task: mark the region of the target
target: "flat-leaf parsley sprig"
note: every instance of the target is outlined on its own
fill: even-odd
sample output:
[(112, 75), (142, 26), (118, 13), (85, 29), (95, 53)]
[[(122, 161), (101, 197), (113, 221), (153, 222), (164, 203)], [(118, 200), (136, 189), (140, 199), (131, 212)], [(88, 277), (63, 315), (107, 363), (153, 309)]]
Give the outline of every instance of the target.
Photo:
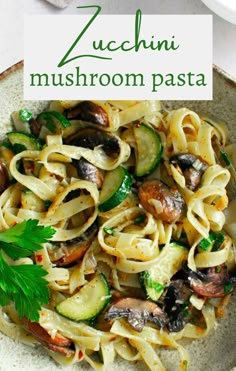
[(48, 273), (39, 265), (30, 264), (18, 265), (10, 265), (4, 257), (4, 253), (13, 260), (16, 260), (23, 257), (27, 257), (31, 255), (42, 248), (41, 244), (46, 242), (54, 235), (55, 231), (51, 226), (38, 226), (39, 221), (34, 219), (29, 219), (18, 224), (0, 233), (0, 306), (9, 305), (11, 301), (14, 301), (16, 309), (21, 319), (24, 315), (31, 321), (39, 321), (39, 312), (41, 308), (41, 304), (47, 304), (49, 300), (50, 294), (49, 289), (47, 285), (48, 283), (44, 277)]

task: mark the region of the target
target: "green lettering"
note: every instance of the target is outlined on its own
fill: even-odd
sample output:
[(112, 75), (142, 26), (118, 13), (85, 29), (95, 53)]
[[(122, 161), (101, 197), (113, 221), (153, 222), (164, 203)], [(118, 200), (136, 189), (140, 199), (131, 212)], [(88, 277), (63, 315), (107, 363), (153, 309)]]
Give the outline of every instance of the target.
[(180, 86), (184, 86), (185, 84), (185, 74), (183, 73), (181, 74), (179, 74), (178, 77), (178, 81), (177, 85)]
[(146, 42), (145, 40), (139, 40), (139, 37), (141, 29), (142, 17), (142, 13), (140, 9), (139, 8), (136, 12), (135, 23), (135, 46), (134, 48), (136, 52), (138, 52), (140, 48), (141, 44), (143, 44), (143, 47), (147, 49)]
[[(49, 81), (48, 81), (49, 79), (48, 74), (45, 73), (41, 74), (37, 73), (35, 74), (30, 74), (31, 80), (30, 86), (49, 86)], [(37, 82), (35, 85), (35, 80), (37, 77)], [(44, 80), (44, 83), (41, 81)]]
[(90, 86), (96, 86), (96, 84), (94, 82), (94, 78), (98, 79), (96, 78), (98, 78), (98, 74), (90, 74), (91, 79), (90, 84)]
[[(126, 74), (126, 86), (145, 86), (144, 82), (144, 78), (143, 74), (136, 74), (130, 73), (132, 74)], [(139, 83), (138, 81), (139, 78)]]
[[(80, 73), (80, 67), (76, 67), (76, 71), (77, 79), (76, 86), (87, 86), (87, 75), (83, 73)], [(83, 79), (83, 83), (80, 82), (80, 78), (82, 77)]]
[(152, 74), (152, 92), (157, 92), (156, 86), (157, 87), (159, 86), (162, 85), (164, 79), (162, 74)]
[(102, 74), (101, 76), (100, 74), (99, 80), (99, 84), (102, 86), (108, 86), (110, 83), (110, 76), (107, 74)]
[(197, 76), (198, 80), (196, 81), (196, 85), (199, 86), (206, 86), (207, 84), (205, 80), (205, 75), (203, 74), (198, 74)]
[[(52, 85), (55, 86), (64, 86), (64, 83), (62, 81), (62, 74), (57, 74), (57, 75), (53, 73), (52, 75), (51, 73), (52, 81)], [(56, 78), (58, 78), (58, 81), (56, 81)]]
[(192, 83), (192, 77), (193, 77), (196, 75), (190, 72), (187, 74), (188, 78), (188, 85), (190, 86), (194, 86), (195, 85), (193, 81)]
[(165, 84), (167, 86), (174, 86), (176, 85), (174, 81), (174, 75), (170, 73), (166, 75), (166, 79)]
[(70, 73), (66, 75), (66, 81), (65, 85), (68, 86), (73, 86), (74, 82), (73, 77), (74, 77), (73, 73)]
[(112, 84), (115, 86), (119, 86), (123, 84), (123, 76), (121, 74), (117, 73), (118, 74), (113, 75), (112, 80)]
[(130, 51), (135, 48), (134, 47), (134, 46), (129, 47), (125, 48), (125, 45), (128, 44), (130, 45), (130, 41), (126, 40), (122, 42), (121, 46), (121, 50), (126, 51)]
[(94, 21), (100, 12), (101, 10), (101, 6), (96, 5), (93, 5), (89, 6), (81, 6), (76, 8), (82, 8), (86, 9), (91, 8), (95, 8), (96, 10), (95, 14), (94, 14), (86, 25), (72, 44), (59, 63), (57, 67), (61, 67), (79, 58), (85, 57), (89, 57), (101, 59), (111, 59), (111, 58), (99, 56), (91, 54), (85, 55), (78, 55), (68, 59), (70, 55), (85, 33)]
[(143, 40), (139, 40), (139, 38), (141, 30), (142, 17), (142, 13), (140, 9), (139, 8), (136, 12), (135, 23), (135, 44), (134, 48), (136, 52), (138, 52), (141, 46), (145, 49), (150, 49), (154, 51), (156, 50), (161, 51), (159, 50), (163, 49), (167, 51), (171, 50), (176, 50), (178, 49), (180, 45), (175, 45), (175, 42), (174, 37), (176, 36), (172, 36), (172, 40), (169, 46), (169, 44), (168, 40), (161, 40), (163, 41), (158, 40), (156, 44), (154, 43), (155, 42), (153, 34), (151, 37), (151, 41), (147, 45), (147, 41), (142, 39)]

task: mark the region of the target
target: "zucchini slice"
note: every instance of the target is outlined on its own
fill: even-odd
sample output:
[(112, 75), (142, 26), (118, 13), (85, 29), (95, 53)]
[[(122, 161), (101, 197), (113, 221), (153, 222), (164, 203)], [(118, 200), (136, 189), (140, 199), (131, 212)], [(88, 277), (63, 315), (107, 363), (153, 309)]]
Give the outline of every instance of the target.
[(62, 129), (70, 127), (71, 125), (70, 123), (65, 116), (60, 113), (56, 111), (43, 111), (45, 112), (41, 112), (37, 117), (37, 120), (41, 127), (43, 126), (47, 128), (49, 132), (54, 133), (58, 132)]
[(105, 212), (114, 208), (120, 204), (127, 196), (131, 189), (132, 183), (132, 178), (128, 171), (124, 167), (118, 166), (117, 168), (107, 173), (104, 180), (101, 192), (100, 199), (100, 203), (98, 207), (99, 212)]
[(141, 273), (140, 275), (141, 283), (145, 291), (148, 298), (154, 301), (158, 300), (167, 284), (169, 283), (172, 277), (181, 267), (183, 261), (187, 259), (188, 252), (187, 248), (183, 245), (173, 240), (170, 244), (166, 244), (163, 248), (160, 253), (158, 262), (154, 265), (148, 270)]
[(154, 171), (160, 162), (162, 154), (163, 149), (160, 136), (155, 130), (148, 126), (144, 124), (138, 124), (133, 127), (134, 136), (136, 144), (136, 149), (135, 153), (136, 157), (136, 161), (135, 174), (138, 178), (149, 174)]
[(30, 134), (21, 132), (13, 131), (14, 132), (9, 132), (7, 135), (8, 139), (11, 144), (13, 148), (13, 151), (17, 153), (22, 151), (25, 150), (40, 150), (41, 146), (39, 141), (38, 138), (37, 138)]
[(110, 300), (110, 291), (108, 283), (106, 278), (104, 274), (100, 273), (94, 277), (91, 281), (81, 288), (79, 292), (59, 303), (56, 307), (56, 311), (63, 316), (74, 321), (85, 321), (94, 319), (106, 306)]

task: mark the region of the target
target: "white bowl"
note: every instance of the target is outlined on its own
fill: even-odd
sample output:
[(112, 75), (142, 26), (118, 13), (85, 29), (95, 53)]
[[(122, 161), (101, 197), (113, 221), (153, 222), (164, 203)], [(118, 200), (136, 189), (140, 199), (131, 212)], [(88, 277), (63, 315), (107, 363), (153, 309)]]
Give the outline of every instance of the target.
[(202, 0), (203, 3), (207, 6), (214, 12), (219, 16), (232, 23), (236, 24), (236, 0)]

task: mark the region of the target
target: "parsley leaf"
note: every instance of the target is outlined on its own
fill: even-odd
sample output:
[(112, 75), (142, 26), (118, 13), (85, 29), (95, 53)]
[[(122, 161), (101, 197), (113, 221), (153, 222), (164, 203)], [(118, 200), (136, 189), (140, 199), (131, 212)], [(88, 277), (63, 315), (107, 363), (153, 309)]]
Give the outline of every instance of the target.
[[(42, 248), (40, 243), (45, 243), (48, 239), (52, 237), (55, 232), (53, 228), (49, 226), (48, 227), (40, 226), (38, 224), (38, 220), (34, 219), (30, 219), (17, 224), (11, 228), (0, 233), (0, 241), (12, 244), (22, 248), (31, 251), (27, 256), (31, 255), (32, 251), (36, 251)], [(23, 256), (18, 256), (21, 257)]]
[(11, 301), (14, 301), (16, 309), (20, 317), (26, 316), (29, 320), (38, 322), (39, 318), (39, 313), (42, 304), (46, 304), (49, 302), (50, 294), (47, 280), (43, 277), (47, 275), (47, 271), (43, 269), (40, 265), (30, 264), (14, 265), (10, 265), (4, 257), (4, 254), (8, 255), (11, 259), (16, 260), (22, 257), (25, 257), (42, 248), (41, 244), (47, 242), (48, 239), (52, 237), (55, 232), (53, 228), (50, 227), (38, 226), (38, 220), (31, 219), (18, 224), (7, 230), (0, 233), (0, 248), (4, 253), (0, 252), (0, 305), (3, 306), (10, 304)]
[(48, 273), (41, 266), (28, 264), (12, 266), (8, 265), (4, 259), (2, 254), (0, 252), (0, 277), (1, 299), (1, 305), (9, 304), (9, 300), (14, 300), (16, 309), (21, 319), (24, 315), (25, 316), (32, 321), (39, 321), (39, 314), (38, 312), (41, 308), (41, 304), (45, 304), (48, 303), (50, 294), (47, 286), (47, 282), (43, 277)]
[(19, 247), (16, 245), (0, 241), (0, 249), (1, 249), (13, 260), (18, 260), (16, 259), (27, 257), (31, 255), (32, 254), (31, 250), (26, 249)]
[(5, 306), (10, 304), (10, 299), (7, 293), (0, 288), (0, 304), (1, 306)]

